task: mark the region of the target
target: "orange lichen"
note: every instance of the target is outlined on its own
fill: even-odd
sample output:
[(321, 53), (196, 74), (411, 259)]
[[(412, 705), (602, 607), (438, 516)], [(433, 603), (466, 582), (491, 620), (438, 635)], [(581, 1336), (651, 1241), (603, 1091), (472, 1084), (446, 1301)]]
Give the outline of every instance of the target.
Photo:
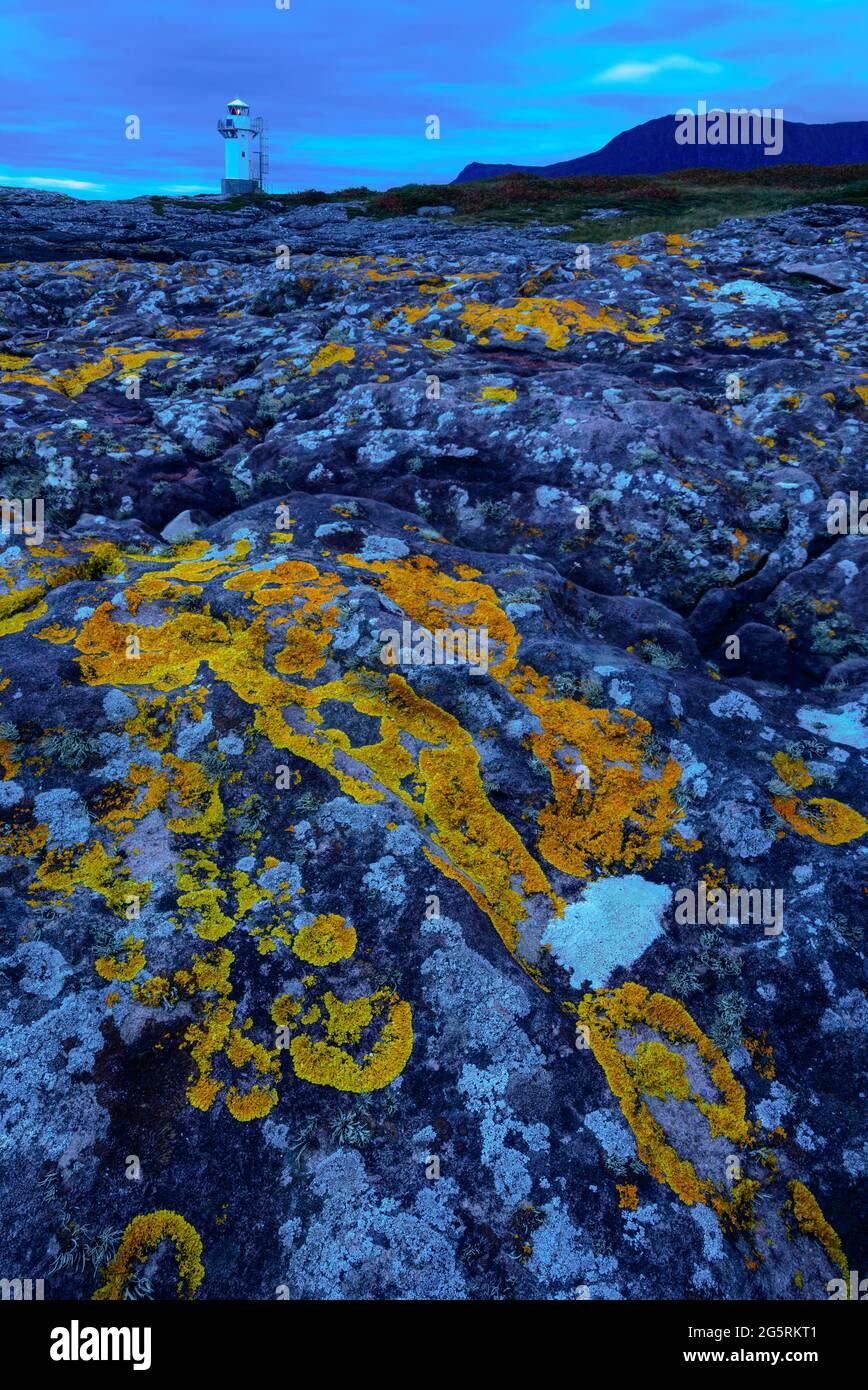
[(228, 878), (235, 892), (236, 907), (234, 912), (223, 911), (230, 902), (229, 890), (217, 883), (225, 881), (218, 864), (201, 851), (193, 850), (184, 854), (176, 875), (176, 886), (179, 891), (178, 904), (184, 913), (186, 920), (203, 940), (216, 941), (229, 934), (251, 909), (267, 895), (254, 884), (246, 873), (237, 869)]
[(799, 1181), (795, 1180), (788, 1183), (791, 1207), (797, 1226), (802, 1233), (817, 1241), (822, 1247), (833, 1264), (840, 1269), (846, 1280), (849, 1274), (848, 1263), (838, 1234), (825, 1218), (815, 1198), (808, 1188)]
[[(340, 561), (375, 575), (382, 590), (418, 623), (431, 631), (449, 624), (486, 630), (493, 655), (488, 672), (538, 719), (542, 732), (531, 736), (529, 745), (551, 775), (554, 802), (540, 812), (539, 851), (551, 865), (579, 878), (588, 875), (592, 863), (605, 872), (615, 867), (647, 867), (660, 856), (662, 838), (682, 814), (671, 796), (680, 776), (680, 766), (672, 759), (655, 775), (642, 770), (651, 725), (629, 711), (592, 710), (572, 700), (551, 698), (546, 681), (516, 663), (520, 639), (491, 585), (446, 576), (430, 557), (419, 556), (407, 561), (365, 562), (344, 554)], [(578, 775), (583, 766), (588, 773), (588, 787)]]
[(728, 1198), (715, 1194), (711, 1204), (717, 1215), (723, 1230), (728, 1234), (749, 1233), (755, 1229), (758, 1223), (755, 1205), (757, 1196), (760, 1190), (760, 1183), (756, 1180), (742, 1177), (736, 1181)]
[[(576, 1017), (588, 1028), (590, 1045), (634, 1134), (640, 1157), (654, 1179), (669, 1186), (686, 1204), (709, 1203), (716, 1194), (721, 1195), (711, 1178), (699, 1176), (691, 1162), (680, 1157), (670, 1142), (662, 1123), (652, 1112), (645, 1097), (655, 1097), (667, 1104), (691, 1103), (704, 1117), (711, 1139), (722, 1136), (743, 1147), (751, 1142), (744, 1091), (733, 1075), (726, 1058), (677, 1001), (659, 993), (653, 995), (641, 985), (629, 983), (615, 990), (600, 990), (585, 996), (578, 1008)], [(626, 1050), (637, 1027), (658, 1031), (672, 1043), (695, 1050), (720, 1100), (710, 1101), (691, 1087), (683, 1053), (654, 1040), (639, 1039), (633, 1053)]]
[(314, 376), (336, 364), (352, 362), (355, 356), (355, 348), (335, 343), (326, 343), (319, 349), (310, 363), (308, 370), (309, 375)]
[(99, 841), (94, 841), (80, 854), (77, 847), (58, 850), (49, 849), (37, 870), (31, 888), (35, 904), (42, 893), (58, 895), (50, 901), (52, 906), (71, 896), (77, 887), (83, 887), (100, 896), (116, 915), (125, 916), (131, 898), (137, 898), (140, 905), (148, 900), (151, 884), (126, 877), (119, 868), (120, 860), (118, 856), (112, 856)]
[(774, 810), (799, 834), (828, 845), (840, 845), (861, 837), (868, 831), (868, 821), (859, 813), (845, 804), (830, 798), (812, 798), (801, 801), (795, 798), (772, 797)]
[(189, 1047), (197, 1071), (188, 1084), (187, 1097), (193, 1107), (205, 1111), (210, 1109), (224, 1084), (212, 1076), (214, 1058), (227, 1045), (236, 1005), (228, 997), (231, 992), (230, 970), (234, 959), (234, 954), (225, 948), (216, 948), (207, 957), (193, 957), (193, 975), (198, 993), (213, 993), (217, 998), (202, 1001), (199, 1019), (188, 1026), (184, 1038), (185, 1045)]
[(247, 1122), (266, 1117), (278, 1102), (278, 1091), (274, 1088), (255, 1085), (242, 1094), (235, 1085), (229, 1088), (226, 1098), (226, 1105), (233, 1118), (240, 1122)]
[(765, 1031), (757, 1038), (747, 1035), (743, 1039), (745, 1048), (751, 1057), (754, 1067), (758, 1073), (766, 1079), (771, 1080), (776, 1077), (776, 1067), (772, 1045), (768, 1043)]
[(803, 790), (813, 784), (813, 778), (802, 759), (791, 756), (782, 751), (775, 754), (772, 758), (772, 763), (778, 775), (782, 781), (795, 790)]
[[(265, 557), (249, 565), (250, 541), (240, 539), (225, 547), (194, 539), (164, 556), (128, 554), (109, 561), (129, 574), (125, 599), (98, 602), (74, 639), (83, 680), (131, 692), (147, 688), (124, 726), (135, 754), (125, 788), (107, 787), (96, 804), (100, 822), (119, 844), (151, 810), (161, 810), (171, 835), (216, 838), (244, 809), (230, 805), (211, 769), (169, 750), (180, 730), (201, 721), (211, 680), (224, 683), (252, 712), (252, 733), (333, 776), (344, 794), (360, 804), (388, 803), (391, 825), (415, 821), (426, 857), (477, 904), (530, 977), (540, 984), (539, 925), (562, 913), (563, 904), (520, 833), (489, 800), (477, 741), (455, 716), (417, 693), (396, 671), (354, 669), (313, 685), (330, 656), (347, 582), (307, 561)], [(540, 813), (538, 851), (552, 866), (576, 877), (651, 864), (680, 815), (672, 795), (681, 770), (673, 760), (660, 766), (645, 756), (652, 728), (628, 710), (595, 709), (553, 695), (547, 680), (517, 660), (521, 639), (495, 589), (464, 564), (451, 576), (425, 554), (405, 561), (366, 561), (346, 554), (336, 559), (352, 583), (362, 573), (403, 612), (427, 629), (484, 627), (490, 644), (489, 677), (534, 718), (526, 747), (548, 769), (553, 799)], [(234, 953), (217, 951), (174, 976), (171, 989), (190, 995), (195, 1009), (184, 1039), (194, 1064), (187, 1095), (194, 1106), (207, 1111), (221, 1093), (236, 1119), (257, 1118), (276, 1102), (276, 1072), (266, 1048), (267, 1076), (251, 1085), (229, 1084), (218, 1067), (237, 1067), (246, 1048), (235, 1038), (231, 975)], [(320, 1083), (362, 1090), (389, 1083), (413, 1047), (409, 1004), (371, 995), (384, 1019), (380, 1041), (359, 1059), (334, 1035), (341, 1012), (338, 1002), (324, 1024), (313, 1002), (279, 1011), (294, 1032), (292, 1062)], [(179, 926), (212, 943), (224, 940), (244, 922), (262, 956), (293, 940), (282, 917), (258, 912), (253, 930), (244, 918), (273, 897), (247, 872), (221, 873), (219, 856), (185, 848), (175, 866)], [(49, 855), (36, 873), (39, 884), (68, 894), (76, 875), (119, 911), (127, 890), (140, 888), (113, 868), (121, 858), (97, 843), (76, 854)], [(319, 968), (349, 957), (356, 935), (339, 919), (322, 918), (295, 936), (295, 953)], [(367, 743), (355, 744), (329, 711), (342, 704), (367, 717), (379, 732)], [(218, 602), (236, 604), (234, 612), (218, 617), (204, 597), (204, 585), (215, 585)], [(144, 983), (135, 996), (145, 1005), (163, 1000), (162, 985)], [(325, 1028), (324, 1037), (298, 1033), (300, 1014), (307, 1029)], [(585, 789), (577, 775), (582, 766), (592, 774)], [(147, 603), (147, 622), (136, 618)]]
[(684, 1056), (661, 1043), (655, 1041), (638, 1043), (633, 1058), (633, 1073), (635, 1084), (640, 1092), (666, 1101), (671, 1095), (677, 1101), (687, 1100), (690, 1092)]
[(92, 1296), (94, 1300), (121, 1300), (135, 1267), (133, 1261), (144, 1264), (150, 1254), (168, 1239), (174, 1243), (179, 1277), (176, 1291), (179, 1298), (193, 1298), (202, 1282), (205, 1272), (202, 1260), (202, 1241), (194, 1227), (175, 1211), (162, 1209), (134, 1217), (125, 1229), (115, 1256), (102, 1270), (104, 1283)]
[[(172, 1001), (173, 990), (171, 981), (164, 977), (155, 976), (147, 980), (132, 985), (131, 993), (136, 1002), (144, 1007), (153, 1008), (163, 1007)], [(116, 1001), (122, 997), (117, 994)]]
[(135, 375), (146, 362), (157, 359), (174, 358), (174, 353), (148, 350), (132, 352), (121, 346), (108, 346), (99, 361), (84, 364), (79, 367), (53, 372), (49, 377), (21, 371), (6, 372), (0, 377), (0, 381), (9, 382), (19, 381), (42, 386), (71, 398), (78, 397), (94, 380), (99, 380), (118, 370), (127, 375)]
[(505, 341), (520, 342), (530, 333), (540, 333), (548, 349), (559, 350), (567, 346), (572, 337), (601, 332), (607, 332), (623, 337), (627, 342), (642, 343), (658, 341), (662, 335), (649, 332), (652, 320), (638, 320), (633, 316), (603, 307), (593, 310), (574, 300), (531, 297), (519, 297), (513, 307), (470, 301), (458, 318), (479, 341), (486, 343), (493, 332), (498, 332)]

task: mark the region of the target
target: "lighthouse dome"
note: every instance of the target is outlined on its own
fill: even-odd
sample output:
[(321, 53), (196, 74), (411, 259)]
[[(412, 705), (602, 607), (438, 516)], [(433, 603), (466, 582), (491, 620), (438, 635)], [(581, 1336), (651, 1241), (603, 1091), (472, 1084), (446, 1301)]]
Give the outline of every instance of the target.
[(249, 107), (247, 103), (240, 99), (235, 99), (228, 103), (228, 109), (231, 113), (236, 114), (249, 111)]

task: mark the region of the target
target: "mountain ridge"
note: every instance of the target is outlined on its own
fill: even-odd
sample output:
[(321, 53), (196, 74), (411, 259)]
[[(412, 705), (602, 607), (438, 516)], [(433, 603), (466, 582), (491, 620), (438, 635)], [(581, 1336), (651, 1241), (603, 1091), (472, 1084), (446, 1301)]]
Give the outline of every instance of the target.
[(762, 144), (678, 144), (675, 137), (676, 117), (672, 115), (655, 118), (620, 133), (599, 150), (574, 158), (540, 166), (525, 164), (490, 164), (472, 162), (464, 167), (453, 182), (457, 184), (514, 173), (532, 173), (549, 179), (578, 175), (661, 174), (692, 168), (750, 169), (775, 164), (811, 164), (824, 166), (868, 162), (868, 121), (857, 121), (813, 124), (783, 120), (783, 147), (779, 154), (766, 154)]

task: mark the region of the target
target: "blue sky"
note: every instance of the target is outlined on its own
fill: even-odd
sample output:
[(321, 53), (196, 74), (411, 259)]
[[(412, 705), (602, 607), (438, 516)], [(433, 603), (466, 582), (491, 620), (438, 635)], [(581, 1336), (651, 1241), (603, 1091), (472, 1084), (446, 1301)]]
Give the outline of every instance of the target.
[[(55, 188), (84, 197), (120, 197), (153, 192), (218, 191), (224, 152), (215, 125), (228, 100), (239, 94), (271, 129), (271, 185), (275, 190), (450, 181), (468, 161), (543, 163), (591, 152), (627, 127), (705, 99), (710, 105), (783, 107), (787, 119), (823, 122), (868, 118), (861, 67), (868, 40), (866, 0), (590, 0), (590, 9), (578, 10), (574, 0), (290, 0), (286, 10), (271, 0), (84, 0), (81, 5), (62, 0), (0, 0), (0, 183)], [(435, 113), (441, 120), (441, 140), (425, 139), (425, 118)], [(126, 116), (140, 116), (141, 139), (125, 139)]]

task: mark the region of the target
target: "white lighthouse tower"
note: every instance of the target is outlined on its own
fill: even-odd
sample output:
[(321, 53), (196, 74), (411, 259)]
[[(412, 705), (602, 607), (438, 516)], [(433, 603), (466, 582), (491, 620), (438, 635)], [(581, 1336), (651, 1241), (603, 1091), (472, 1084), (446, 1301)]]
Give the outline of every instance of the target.
[[(221, 182), (221, 191), (225, 196), (257, 191), (263, 184), (263, 162), (262, 151), (264, 122), (261, 117), (251, 118), (249, 105), (239, 98), (228, 103), (226, 116), (218, 120), (218, 130), (225, 142), (225, 175)], [(260, 147), (254, 151), (254, 141), (260, 139)]]

